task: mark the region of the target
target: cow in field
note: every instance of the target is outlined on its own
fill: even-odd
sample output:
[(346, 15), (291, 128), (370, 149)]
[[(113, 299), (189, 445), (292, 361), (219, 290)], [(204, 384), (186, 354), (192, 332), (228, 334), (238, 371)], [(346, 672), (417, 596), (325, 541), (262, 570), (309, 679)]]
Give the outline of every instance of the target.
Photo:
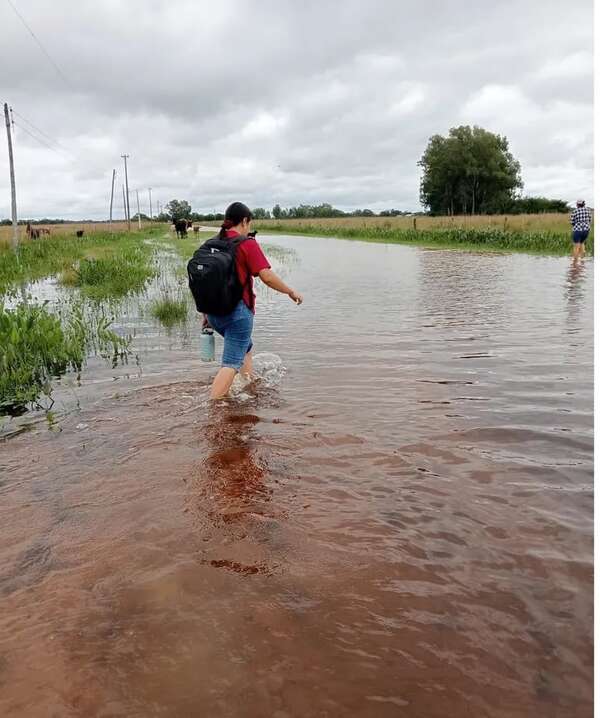
[(41, 230), (36, 228), (33, 228), (29, 222), (28, 222), (26, 226), (26, 234), (29, 239), (39, 239)]
[(185, 238), (187, 235), (187, 229), (192, 227), (192, 222), (188, 220), (184, 219), (178, 219), (173, 222), (178, 238)]
[(78, 238), (82, 238), (84, 234), (84, 230), (78, 230), (76, 231), (76, 235)]

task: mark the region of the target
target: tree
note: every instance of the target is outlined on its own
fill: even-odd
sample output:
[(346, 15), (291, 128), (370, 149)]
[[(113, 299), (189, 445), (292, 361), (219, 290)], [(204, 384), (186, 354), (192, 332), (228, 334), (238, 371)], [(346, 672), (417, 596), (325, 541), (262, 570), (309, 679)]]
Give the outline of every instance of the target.
[(375, 216), (375, 214), (372, 210), (368, 209), (357, 209), (352, 212), (352, 216), (363, 217), (370, 217)]
[(522, 183), (520, 176), (520, 165), (510, 152), (506, 137), (494, 134), (479, 127), (461, 126), (450, 129), (448, 138), (438, 135), (432, 136), (422, 157), (418, 163), (423, 169), (421, 184), (421, 203), (428, 208), (432, 214), (481, 213), (493, 213), (503, 211), (502, 207), (513, 202)]
[(507, 213), (541, 213), (546, 212), (567, 213), (573, 210), (566, 201), (558, 199), (551, 199), (543, 197), (517, 197), (507, 211)]
[(165, 210), (171, 221), (173, 222), (179, 219), (189, 219), (191, 212), (191, 206), (187, 201), (172, 199), (166, 206)]
[(258, 220), (263, 219), (268, 219), (269, 217), (269, 212), (263, 208), (257, 208), (252, 210), (252, 214), (254, 218)]
[(281, 205), (277, 204), (273, 207), (272, 212), (272, 216), (276, 219), (280, 219), (282, 215), (282, 211), (280, 206)]

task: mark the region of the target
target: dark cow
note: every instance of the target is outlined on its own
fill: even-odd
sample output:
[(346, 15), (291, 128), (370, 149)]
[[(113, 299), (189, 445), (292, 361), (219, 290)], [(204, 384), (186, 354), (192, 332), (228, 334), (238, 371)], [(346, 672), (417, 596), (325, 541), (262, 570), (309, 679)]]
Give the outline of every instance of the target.
[(188, 220), (184, 219), (178, 219), (174, 221), (175, 229), (178, 237), (183, 238), (187, 237), (187, 229), (192, 228), (192, 222)]
[(82, 238), (84, 234), (84, 230), (78, 230), (76, 231), (76, 235), (78, 238)]

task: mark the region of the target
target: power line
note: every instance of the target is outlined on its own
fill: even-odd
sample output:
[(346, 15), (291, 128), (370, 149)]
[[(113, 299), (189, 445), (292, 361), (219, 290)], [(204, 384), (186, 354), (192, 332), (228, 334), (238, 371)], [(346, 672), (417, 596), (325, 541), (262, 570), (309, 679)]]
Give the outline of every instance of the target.
[(73, 88), (71, 84), (59, 67), (46, 50), (35, 34), (13, 4), (11, 0), (6, 0), (26, 28), (32, 36), (44, 54), (69, 88)]
[[(11, 113), (13, 113), (23, 121), (29, 125), (32, 129), (62, 150), (68, 152), (68, 150), (64, 147), (57, 141), (45, 132), (41, 130), (37, 127), (30, 121), (17, 111), (14, 111), (12, 107), (10, 109)], [(14, 125), (14, 119), (13, 122)]]
[(48, 149), (54, 152), (60, 156), (65, 157), (64, 152), (59, 151), (59, 150), (52, 146), (44, 140), (31, 133), (29, 130), (22, 125), (18, 123), (13, 123), (23, 131)]

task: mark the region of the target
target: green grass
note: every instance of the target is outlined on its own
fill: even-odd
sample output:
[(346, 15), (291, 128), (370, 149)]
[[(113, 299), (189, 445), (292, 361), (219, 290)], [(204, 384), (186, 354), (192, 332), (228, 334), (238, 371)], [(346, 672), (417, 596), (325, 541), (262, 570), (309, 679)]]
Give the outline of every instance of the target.
[(184, 322), (187, 317), (187, 302), (182, 298), (174, 299), (167, 295), (154, 302), (151, 306), (151, 314), (157, 319), (166, 327), (171, 327), (178, 323)]
[(103, 316), (98, 316), (91, 322), (81, 305), (74, 305), (61, 317), (51, 313), (45, 305), (32, 305), (24, 302), (9, 310), (0, 304), (0, 414), (19, 414), (24, 412), (28, 406), (38, 401), (42, 395), (50, 397), (52, 392), (52, 380), (69, 370), (80, 370), (91, 347), (96, 347), (102, 351), (112, 348), (113, 356), (124, 352), (127, 342), (109, 329), (110, 321)]
[(156, 275), (156, 270), (151, 264), (151, 256), (146, 246), (115, 248), (115, 252), (110, 256), (94, 258), (84, 258), (64, 270), (60, 277), (61, 283), (67, 286), (79, 287), (83, 295), (93, 299), (120, 298), (132, 293), (141, 291), (149, 280)]
[(0, 246), (0, 296), (22, 283), (33, 281), (65, 272), (69, 277), (66, 283), (72, 283), (77, 281), (74, 277), (74, 270), (77, 264), (83, 260), (99, 259), (119, 255), (135, 248), (148, 257), (152, 254), (152, 248), (142, 240), (164, 234), (164, 229), (157, 228), (144, 230), (141, 232), (122, 233), (95, 232), (80, 238), (69, 235), (57, 235), (33, 241), (28, 240), (21, 243), (16, 253), (6, 244)]
[(175, 248), (175, 249), (183, 259), (188, 260), (191, 258), (196, 249), (207, 240), (217, 234), (219, 228), (217, 227), (214, 232), (201, 232), (197, 234), (193, 234), (189, 233), (185, 239), (175, 239), (168, 245)]
[[(129, 233), (98, 232), (79, 238), (69, 235), (55, 235), (35, 241), (24, 241), (16, 253), (8, 246), (0, 244), (0, 294), (22, 299), (14, 308), (8, 310), (0, 299), (0, 414), (21, 413), (44, 397), (51, 398), (53, 380), (69, 370), (80, 370), (90, 354), (95, 353), (112, 361), (113, 365), (126, 357), (129, 340), (121, 338), (110, 329), (111, 319), (105, 314), (111, 301), (95, 301), (118, 299), (143, 289), (151, 277), (157, 274), (153, 261), (157, 237), (164, 235), (164, 227)], [(78, 288), (77, 294), (67, 294), (51, 309), (50, 304), (36, 305), (26, 294), (26, 286), (29, 282), (56, 275), (64, 285)]]
[[(381, 226), (362, 227), (320, 226), (314, 221), (305, 225), (300, 221), (292, 226), (271, 222), (262, 226), (257, 222), (258, 228), (268, 233), (300, 234), (311, 236), (327, 236), (375, 242), (411, 244), (417, 246), (445, 248), (457, 248), (506, 252), (519, 252), (561, 255), (570, 254), (572, 247), (570, 233), (551, 231), (505, 231), (501, 229), (475, 228), (434, 229), (418, 230)], [(593, 233), (586, 243), (587, 252), (593, 255)]]

